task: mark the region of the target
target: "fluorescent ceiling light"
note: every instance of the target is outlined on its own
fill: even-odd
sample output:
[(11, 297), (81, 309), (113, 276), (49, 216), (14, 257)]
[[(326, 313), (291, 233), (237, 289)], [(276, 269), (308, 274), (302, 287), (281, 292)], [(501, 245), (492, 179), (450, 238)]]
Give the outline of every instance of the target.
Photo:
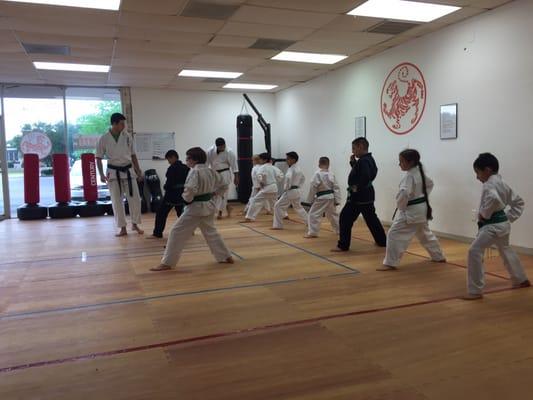
[(272, 58), (272, 60), (288, 61), (309, 63), (324, 64), (334, 64), (348, 57), (345, 55), (329, 54), (311, 53), (297, 52), (287, 51), (283, 51), (277, 55)]
[(26, 3), (46, 5), (63, 6), (85, 8), (109, 10), (119, 10), (120, 4), (120, 0), (5, 0), (8, 1), (22, 3)]
[(429, 3), (418, 2), (403, 0), (369, 0), (348, 13), (350, 15), (409, 21), (422, 22), (429, 22), (461, 9), (459, 7)]
[(270, 90), (278, 87), (278, 85), (261, 84), (239, 83), (228, 83), (222, 88), (230, 89), (261, 90)]
[(89, 72), (108, 73), (111, 66), (105, 65), (96, 65), (84, 64), (66, 63), (44, 62), (34, 62), (35, 69), (46, 70), (66, 71), (85, 72)]
[(219, 78), (234, 79), (239, 77), (244, 73), (236, 72), (213, 71), (197, 70), (183, 70), (177, 75), (184, 77), (189, 77), (212, 78)]

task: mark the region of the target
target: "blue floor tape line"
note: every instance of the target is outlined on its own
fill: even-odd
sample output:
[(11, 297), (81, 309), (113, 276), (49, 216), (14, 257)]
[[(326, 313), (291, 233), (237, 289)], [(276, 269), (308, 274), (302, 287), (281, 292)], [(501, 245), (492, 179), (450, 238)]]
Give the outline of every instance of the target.
[(317, 276), (289, 279), (283, 280), (231, 286), (227, 287), (206, 289), (193, 291), (172, 293), (160, 295), (125, 299), (99, 303), (90, 304), (59, 308), (17, 313), (11, 313), (0, 315), (0, 320), (26, 317), (54, 313), (91, 309), (95, 309), (107, 306), (128, 304), (176, 297), (180, 297), (203, 294), (207, 294), (242, 289), (273, 286), (321, 279), (352, 275), (356, 275), (358, 272), (347, 272)]
[(361, 273), (357, 269), (350, 267), (321, 255), (313, 252), (306, 249), (293, 244), (282, 240), (271, 235), (267, 234), (245, 224), (241, 223), (240, 225), (252, 231), (279, 242), (284, 244), (288, 246), (304, 252), (308, 254), (338, 266), (351, 271), (355, 273)]

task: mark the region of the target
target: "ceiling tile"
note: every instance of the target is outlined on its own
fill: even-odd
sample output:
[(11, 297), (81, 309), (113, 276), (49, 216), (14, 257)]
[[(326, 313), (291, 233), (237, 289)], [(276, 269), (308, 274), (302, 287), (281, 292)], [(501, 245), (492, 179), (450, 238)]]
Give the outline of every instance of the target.
[(148, 14), (173, 15), (178, 15), (182, 11), (188, 0), (159, 0), (155, 1), (139, 0), (122, 0), (120, 9), (123, 11), (129, 11)]
[(365, 1), (367, 0), (249, 0), (246, 4), (285, 9), (310, 11), (341, 14), (346, 13)]
[(297, 27), (319, 28), (327, 24), (338, 16), (335, 14), (330, 14), (311, 12), (297, 11), (275, 8), (263, 7), (243, 6), (229, 19), (235, 21), (251, 23), (270, 24), (274, 23), (278, 25)]
[(291, 40), (300, 40), (311, 34), (314, 30), (312, 28), (280, 26), (276, 25), (256, 24), (236, 22), (228, 22), (219, 33), (225, 35), (242, 36), (258, 38), (267, 38)]
[(127, 26), (121, 26), (118, 31), (118, 38), (137, 39), (164, 42), (175, 44), (179, 44), (183, 43), (190, 44), (207, 44), (211, 39), (213, 35), (206, 33), (201, 33), (179, 32), (157, 29), (141, 28), (143, 29)]
[(167, 16), (163, 15), (147, 14), (128, 12), (122, 12), (121, 15), (119, 24), (125, 26), (137, 28), (162, 29), (172, 31), (177, 31), (199, 33), (214, 33), (221, 29), (224, 24), (224, 21), (176, 16)]
[(256, 42), (257, 38), (249, 37), (236, 36), (224, 35), (217, 35), (207, 44), (212, 47), (220, 47), (243, 48), (248, 48)]
[(364, 31), (384, 21), (383, 19), (377, 18), (364, 17), (347, 15), (341, 15), (337, 17), (332, 21), (321, 29), (328, 30), (337, 31), (360, 32)]

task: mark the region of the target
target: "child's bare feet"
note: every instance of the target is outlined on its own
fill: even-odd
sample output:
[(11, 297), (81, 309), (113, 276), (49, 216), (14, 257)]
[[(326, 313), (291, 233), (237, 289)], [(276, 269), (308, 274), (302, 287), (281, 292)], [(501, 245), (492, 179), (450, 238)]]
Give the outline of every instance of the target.
[(219, 220), (221, 220), (223, 218), (222, 213), (222, 211), (219, 211), (217, 218)]
[(527, 280), (519, 284), (513, 285), (513, 288), (517, 288), (515, 289), (522, 288), (526, 288), (531, 286), (531, 284), (529, 280)]
[(164, 238), (161, 236), (149, 235), (151, 236), (147, 236), (146, 239), (150, 240), (154, 240), (158, 239), (159, 240)]
[(447, 263), (447, 260), (445, 259), (441, 259), (443, 260), (431, 260), (431, 262), (436, 263)]
[(167, 271), (172, 269), (173, 268), (169, 266), (164, 264), (161, 264), (156, 267), (151, 268), (150, 271), (156, 272)]
[(275, 227), (273, 227), (269, 229), (273, 230), (283, 230), (283, 228)]
[(338, 247), (332, 249), (329, 251), (334, 252), (340, 252), (338, 253), (344, 252), (348, 252), (348, 250), (345, 250)]
[(229, 257), (223, 261), (219, 262), (221, 263), (234, 264), (235, 262), (232, 256)]
[(396, 271), (397, 269), (397, 267), (386, 265), (384, 265), (376, 269), (376, 271), (383, 271), (381, 272), (388, 271)]
[(138, 233), (139, 235), (143, 235), (144, 233), (144, 232), (138, 225), (134, 224), (132, 225), (132, 229)]
[(127, 231), (125, 227), (124, 227), (114, 236), (119, 237), (127, 236)]
[(315, 235), (305, 234), (307, 235), (302, 236), (307, 239), (318, 238), (318, 237), (319, 236)]
[(462, 297), (461, 299), (469, 301), (474, 300), (479, 300), (483, 298), (483, 295), (481, 294), (467, 294), (467, 295)]

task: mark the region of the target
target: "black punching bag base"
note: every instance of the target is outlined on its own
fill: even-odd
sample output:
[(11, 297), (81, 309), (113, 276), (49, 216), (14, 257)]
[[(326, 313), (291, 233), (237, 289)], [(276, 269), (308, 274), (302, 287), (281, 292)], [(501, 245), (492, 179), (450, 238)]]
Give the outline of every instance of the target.
[(50, 218), (54, 219), (75, 218), (79, 213), (79, 205), (75, 203), (56, 203), (48, 207), (48, 211)]
[(44, 207), (37, 204), (31, 205), (26, 204), (21, 206), (17, 210), (17, 216), (19, 220), (37, 220), (46, 219), (48, 216), (48, 208)]
[(111, 201), (101, 201), (103, 202), (98, 202), (103, 205), (104, 209), (106, 215), (111, 216), (113, 216), (114, 215)]
[(83, 202), (79, 204), (79, 215), (84, 218), (89, 217), (94, 217), (101, 216), (105, 215), (106, 211), (106, 206), (104, 203), (96, 202)]

